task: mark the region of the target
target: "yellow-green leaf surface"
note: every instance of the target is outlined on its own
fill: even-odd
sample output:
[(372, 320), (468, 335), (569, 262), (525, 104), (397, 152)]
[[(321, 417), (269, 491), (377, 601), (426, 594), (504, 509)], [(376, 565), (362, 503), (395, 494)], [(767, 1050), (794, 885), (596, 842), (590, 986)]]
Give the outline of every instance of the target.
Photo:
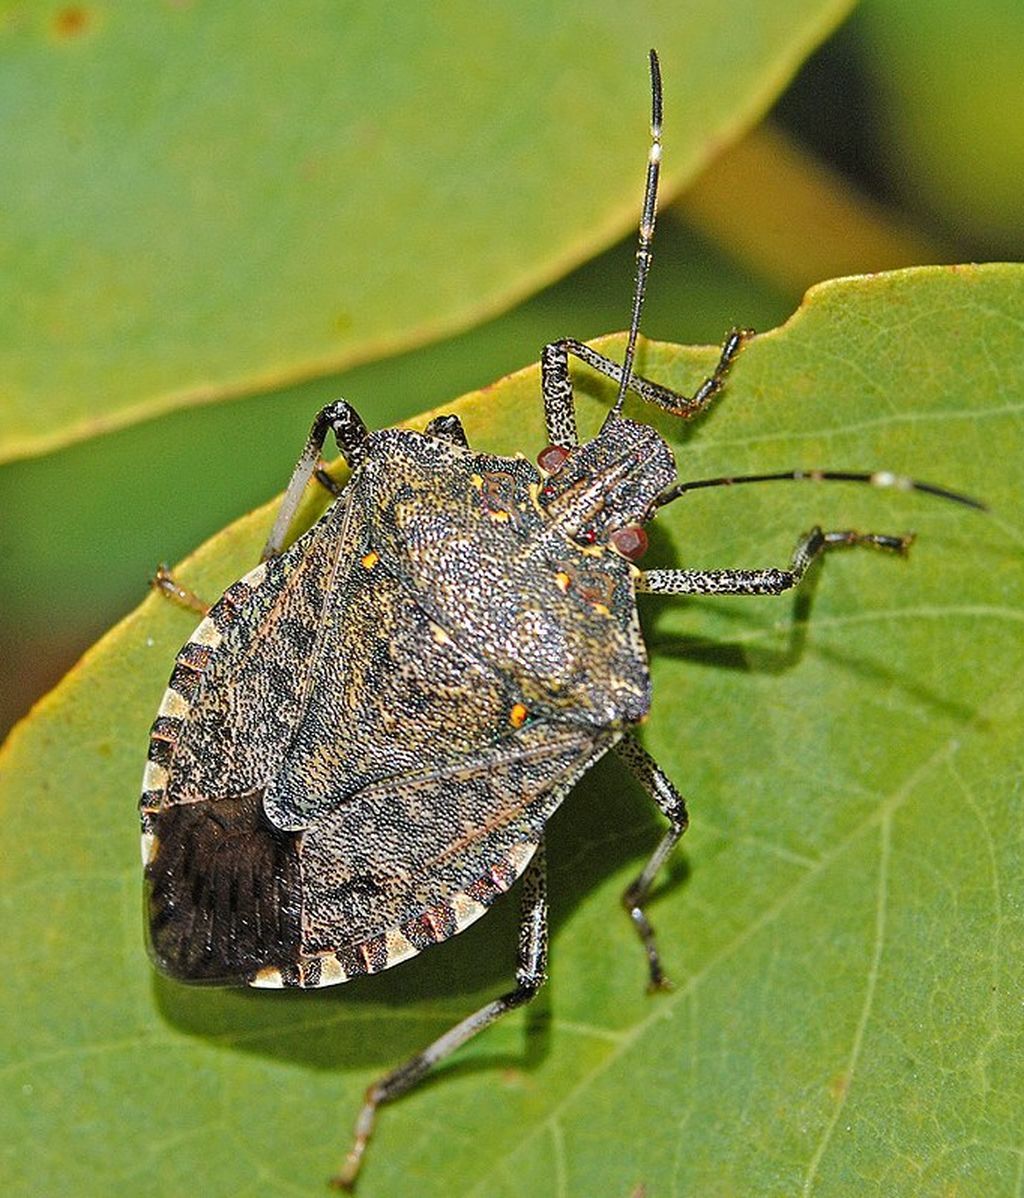
[(85, 3), (7, 4), (0, 16), (0, 157), (4, 171), (1, 268), (6, 317), (0, 324), (0, 456), (19, 456), (182, 404), (263, 389), (340, 369), (475, 323), (588, 258), (635, 222), (647, 132), (647, 48), (660, 48), (666, 79), (667, 195), (769, 104), (805, 55), (846, 11), (849, 0), (759, 0), (740, 11), (702, 0), (679, 4), (603, 0), (586, 6), (535, 1), (484, 9), (468, 0), (386, 6), (307, 0), (291, 4), (191, 3), (125, 4), (89, 0)]
[[(645, 608), (656, 700), (642, 739), (691, 801), (692, 830), (651, 908), (675, 991), (646, 996), (643, 961), (617, 897), (659, 835), (659, 817), (614, 761), (591, 772), (552, 822), (549, 851), (553, 933), (550, 982), (536, 1003), (475, 1040), (428, 1083), (384, 1112), (361, 1181), (361, 1195), (592, 1196), (1018, 1195), (1022, 1178), (1024, 886), (1020, 733), (1024, 655), (1021, 498), (1024, 269), (996, 266), (914, 270), (822, 284), (786, 326), (748, 345), (716, 410), (687, 429), (661, 418), (684, 476), (813, 466), (896, 469), (984, 496), (991, 516), (916, 495), (807, 484), (695, 493), (658, 516), (651, 563), (720, 566), (783, 564), (797, 534), (814, 522), (920, 535), (908, 561), (862, 550), (833, 554), (802, 594), (771, 599), (656, 599)], [(135, 803), (150, 722), (190, 616), (153, 596), (103, 640), (13, 735), (0, 762), (3, 850), (3, 1194), (322, 1195), (367, 1082), (511, 983), (515, 947), (515, 902), (507, 899), (466, 933), (381, 976), (310, 994), (194, 990), (154, 976), (143, 951)], [(475, 445), (534, 453), (544, 444), (535, 369), (455, 404)], [(181, 567), (181, 577), (211, 597), (252, 563), (271, 516), (267, 509), (233, 524)], [(713, 361), (713, 351), (649, 344), (641, 366), (657, 379), (689, 389)], [(609, 392), (581, 376), (583, 421), (593, 428)]]

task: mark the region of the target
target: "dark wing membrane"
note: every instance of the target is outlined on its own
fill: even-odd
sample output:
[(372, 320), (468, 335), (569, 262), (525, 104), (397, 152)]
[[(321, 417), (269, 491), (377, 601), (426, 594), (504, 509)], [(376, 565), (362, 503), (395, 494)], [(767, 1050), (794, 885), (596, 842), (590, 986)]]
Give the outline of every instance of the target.
[(294, 961), (300, 950), (301, 879), (296, 835), (273, 828), (263, 813), (260, 793), (251, 795), (167, 806), (154, 818), (159, 852), (147, 872), (150, 952), (156, 964), (167, 974), (194, 982), (242, 982), (269, 961)]
[[(360, 791), (343, 804), (327, 811), (301, 837), (304, 902), (302, 924), (304, 954), (338, 953), (344, 964), (358, 946), (393, 943), (396, 932), (417, 950), (461, 930), (487, 906), (487, 878), (493, 882), (490, 898), (508, 888), (527, 863), (545, 823), (572, 785), (607, 749), (615, 737), (569, 726), (548, 726), (541, 722), (520, 729), (500, 742), (442, 766), (394, 778)], [(385, 961), (375, 948), (362, 953), (381, 969), (410, 954), (407, 950)], [(454, 901), (468, 894), (480, 907), (469, 919)]]

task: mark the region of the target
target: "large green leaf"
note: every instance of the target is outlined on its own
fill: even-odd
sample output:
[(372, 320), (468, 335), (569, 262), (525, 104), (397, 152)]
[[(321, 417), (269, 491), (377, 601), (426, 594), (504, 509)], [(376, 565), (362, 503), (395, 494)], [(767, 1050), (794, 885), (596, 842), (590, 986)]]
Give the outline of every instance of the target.
[(667, 195), (767, 106), (802, 59), (846, 11), (850, 0), (762, 0), (739, 11), (701, 0), (683, 6), (604, 0), (587, 6), (538, 0), (486, 12), (470, 0), (380, 6), (311, 0), (290, 4), (115, 4), (9, 5), (0, 18), (0, 160), (4, 165), (0, 417), (0, 456), (23, 455), (183, 404), (273, 387), (340, 369), (475, 323), (585, 260), (635, 222), (646, 135), (648, 46), (661, 49), (666, 77)]
[[(614, 762), (595, 769), (552, 823), (552, 979), (533, 1009), (510, 1017), (462, 1051), (435, 1080), (385, 1111), (362, 1180), (362, 1195), (629, 1195), (642, 1183), (649, 1195), (1012, 1195), (1019, 1189), (1024, 1094), (1019, 969), (1024, 949), (1020, 734), (1024, 659), (1020, 490), (1024, 269), (1001, 267), (915, 270), (821, 285), (791, 322), (746, 348), (717, 410), (685, 431), (662, 419), (686, 476), (819, 465), (906, 470), (986, 497), (991, 517), (923, 498), (854, 488), (791, 485), (693, 494), (660, 517), (651, 560), (709, 566), (782, 563), (797, 533), (813, 521), (921, 534), (908, 562), (858, 550), (833, 556), (803, 595), (776, 599), (658, 600), (646, 609), (657, 699), (644, 741), (690, 798), (694, 827), (652, 909), (676, 991), (648, 998), (641, 955), (616, 898), (657, 836), (659, 819)], [(154, 977), (142, 951), (134, 800), (149, 723), (189, 617), (154, 597), (113, 631), (13, 735), (1, 760), (4, 994), (4, 1194), (318, 1194), (341, 1156), (361, 1093), (370, 1079), (510, 983), (515, 906), (508, 900), (463, 935), (384, 975), (312, 995), (194, 990)], [(534, 453), (543, 444), (535, 370), (456, 404), (476, 445)], [(232, 526), (181, 567), (181, 577), (210, 596), (252, 562), (270, 515), (262, 510)], [(712, 362), (713, 352), (650, 344), (642, 366), (673, 385), (689, 387)], [(583, 418), (593, 426), (609, 393), (584, 377)]]

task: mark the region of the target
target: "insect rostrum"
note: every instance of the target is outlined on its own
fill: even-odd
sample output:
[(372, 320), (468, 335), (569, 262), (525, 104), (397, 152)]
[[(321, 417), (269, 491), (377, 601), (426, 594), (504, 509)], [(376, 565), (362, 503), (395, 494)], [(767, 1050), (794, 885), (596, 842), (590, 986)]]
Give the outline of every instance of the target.
[[(273, 987), (321, 987), (388, 968), (468, 927), (523, 874), (517, 983), (369, 1089), (339, 1185), (352, 1185), (380, 1103), (397, 1097), (468, 1038), (534, 995), (545, 979), (547, 949), (544, 824), (582, 774), (609, 750), (618, 753), (667, 818), (670, 826), (623, 899), (646, 953), (651, 987), (664, 984), (658, 949), (643, 907), (654, 879), (687, 825), (684, 799), (631, 733), (651, 707), (651, 685), (635, 597), (640, 593), (775, 594), (795, 585), (814, 558), (832, 546), (865, 543), (902, 552), (905, 538), (814, 529), (799, 541), (789, 569), (642, 571), (635, 563), (647, 546), (643, 526), (666, 503), (700, 484), (677, 484), (673, 454), (654, 428), (621, 415), (626, 391), (686, 419), (699, 413), (716, 396), (745, 336), (731, 332), (713, 374), (688, 398), (633, 374), (632, 364), (652, 240), (660, 148), (661, 82), (652, 52), (653, 121), (630, 338), (622, 365), (569, 338), (542, 351), (542, 386), (549, 445), (533, 462), (475, 451), (455, 416), (436, 418), (422, 433), (400, 429), (368, 431), (350, 404), (339, 400), (319, 412), (259, 564), (215, 603), (180, 652), (152, 731), (141, 805), (151, 955), (160, 969), (183, 981)], [(299, 497), (317, 469), (326, 434), (332, 431), (352, 473), (319, 523), (284, 549)], [(619, 383), (619, 396), (596, 437), (579, 445), (568, 362), (572, 354)], [(920, 485), (889, 475), (844, 474), (848, 480), (903, 487)]]

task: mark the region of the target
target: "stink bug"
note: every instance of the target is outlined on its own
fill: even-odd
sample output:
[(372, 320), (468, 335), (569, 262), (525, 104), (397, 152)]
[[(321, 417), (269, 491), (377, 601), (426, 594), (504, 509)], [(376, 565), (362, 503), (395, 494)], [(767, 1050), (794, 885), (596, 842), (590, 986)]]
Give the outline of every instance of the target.
[[(699, 414), (717, 394), (747, 334), (730, 332), (713, 372), (689, 398), (632, 373), (653, 234), (660, 155), (661, 89), (657, 57), (651, 52), (652, 128), (629, 338), (621, 366), (574, 339), (552, 342), (541, 354), (542, 391), (549, 443), (536, 462), (474, 451), (455, 416), (438, 417), (421, 433), (396, 428), (370, 432), (348, 402), (330, 403), (317, 415), (258, 565), (214, 604), (180, 652), (152, 730), (141, 803), (150, 949), (158, 968), (183, 981), (271, 987), (321, 987), (388, 968), (468, 927), (523, 874), (517, 984), (370, 1087), (338, 1185), (352, 1186), (379, 1106), (408, 1090), (435, 1064), (503, 1014), (531, 999), (545, 980), (547, 949), (544, 824), (580, 776), (610, 749), (620, 756), (666, 817), (670, 826), (623, 898), (644, 949), (652, 988), (665, 982), (645, 904), (651, 885), (688, 824), (684, 798), (629, 730), (649, 713), (651, 688), (636, 599), (638, 593), (773, 595), (797, 585), (812, 561), (834, 546), (864, 544), (903, 553), (908, 537), (815, 529), (799, 540), (789, 567), (747, 570), (639, 569), (648, 520), (687, 490), (729, 483), (809, 478), (917, 489), (980, 508), (972, 499), (886, 473), (800, 472), (679, 483), (670, 448), (652, 427), (621, 415), (627, 392), (685, 419)], [(568, 363), (571, 354), (618, 382), (618, 396), (596, 437), (579, 444)], [(336, 498), (315, 527), (284, 548), (300, 496), (315, 475)], [(327, 432), (332, 432), (352, 477), (340, 488), (318, 467)], [(199, 602), (162, 574), (158, 586), (187, 603)]]

